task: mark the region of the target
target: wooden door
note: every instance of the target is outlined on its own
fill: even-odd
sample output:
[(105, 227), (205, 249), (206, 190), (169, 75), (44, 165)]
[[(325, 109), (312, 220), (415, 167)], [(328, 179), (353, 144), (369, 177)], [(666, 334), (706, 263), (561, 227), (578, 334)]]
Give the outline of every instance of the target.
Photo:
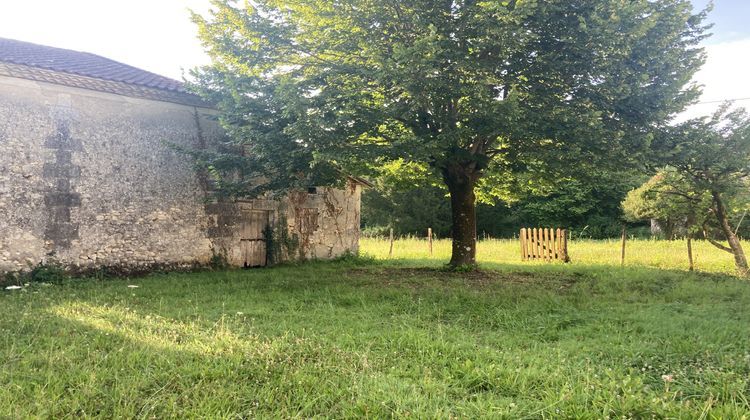
[(262, 267), (267, 265), (267, 252), (265, 232), (269, 225), (269, 211), (259, 210), (244, 210), (242, 213), (242, 221), (240, 224), (240, 243), (243, 262), (243, 267)]

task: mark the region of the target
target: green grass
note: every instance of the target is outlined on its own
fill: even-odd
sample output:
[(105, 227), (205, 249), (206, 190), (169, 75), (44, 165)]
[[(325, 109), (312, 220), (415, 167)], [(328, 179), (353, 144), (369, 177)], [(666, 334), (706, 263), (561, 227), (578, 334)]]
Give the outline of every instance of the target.
[[(520, 264), (514, 257), (497, 255), (496, 262), (487, 261), (492, 250), (514, 250), (511, 243), (482, 244), (480, 252), (486, 271), (449, 274), (438, 267), (444, 260), (427, 258), (396, 243), (404, 258), (396, 260), (353, 260), (256, 270), (154, 275), (139, 279), (75, 280), (52, 286), (33, 284), (23, 290), (0, 294), (0, 418), (129, 417), (143, 418), (184, 417), (375, 417), (602, 418), (607, 417), (750, 418), (750, 283), (725, 274), (685, 273), (662, 252), (665, 270), (643, 267), (608, 267), (603, 257), (585, 264), (582, 253), (571, 247), (574, 264)], [(368, 240), (362, 243), (370, 254), (382, 253), (382, 246)]]
[[(684, 240), (669, 241), (655, 240), (629, 239), (626, 243), (626, 254), (625, 265), (631, 267), (650, 267), (663, 269), (688, 270), (687, 246)], [(439, 266), (450, 260), (451, 246), (450, 240), (439, 240), (433, 242), (433, 254), (430, 258), (428, 244), (425, 239), (411, 238), (395, 240), (392, 260), (396, 264)], [(608, 266), (621, 267), (621, 240), (574, 240), (569, 242), (569, 253), (574, 266)], [(505, 239), (479, 240), (477, 252), (477, 259), (482, 266), (494, 269), (507, 269), (508, 265), (515, 266), (521, 264), (520, 241)], [(733, 256), (729, 253), (722, 251), (705, 241), (699, 240), (693, 242), (693, 252), (695, 269), (703, 272), (734, 274), (735, 270)], [(362, 238), (361, 243), (362, 252), (380, 259), (388, 259), (389, 243), (388, 238)], [(743, 248), (750, 253), (750, 242), (743, 241)], [(544, 262), (527, 263), (523, 266), (536, 265), (548, 265)]]

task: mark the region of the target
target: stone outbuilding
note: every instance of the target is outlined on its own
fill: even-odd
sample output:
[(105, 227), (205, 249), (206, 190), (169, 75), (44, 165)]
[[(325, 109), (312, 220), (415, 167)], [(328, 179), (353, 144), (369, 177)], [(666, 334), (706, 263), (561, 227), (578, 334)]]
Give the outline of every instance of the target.
[(362, 182), (352, 179), (345, 189), (317, 188), (292, 193), (280, 200), (216, 201), (210, 191), (209, 183), (195, 170), (192, 161), (177, 148), (209, 148), (224, 135), (215, 121), (216, 110), (185, 90), (182, 83), (96, 55), (0, 38), (0, 273), (18, 271), (53, 260), (75, 271), (111, 267), (123, 272), (144, 271), (157, 267), (186, 267), (224, 260), (234, 266), (259, 266), (286, 259), (330, 258), (358, 250)]

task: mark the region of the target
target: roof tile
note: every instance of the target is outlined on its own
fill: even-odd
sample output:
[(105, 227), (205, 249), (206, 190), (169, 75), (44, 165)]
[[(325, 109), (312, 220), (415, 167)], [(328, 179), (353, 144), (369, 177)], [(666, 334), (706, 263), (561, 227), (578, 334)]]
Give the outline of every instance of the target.
[(94, 54), (46, 46), (15, 40), (0, 38), (0, 62), (23, 65), (110, 81), (115, 81), (140, 86), (177, 92), (185, 92), (185, 88), (181, 82), (125, 64), (99, 56)]

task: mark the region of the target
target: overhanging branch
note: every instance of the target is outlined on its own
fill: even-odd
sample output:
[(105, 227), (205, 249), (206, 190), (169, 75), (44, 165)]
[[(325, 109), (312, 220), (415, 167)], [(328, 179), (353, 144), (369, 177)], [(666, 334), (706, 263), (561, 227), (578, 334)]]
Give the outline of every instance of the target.
[(709, 236), (707, 227), (705, 223), (704, 223), (702, 227), (703, 229), (704, 238), (710, 243), (719, 249), (723, 250), (729, 253), (733, 253), (732, 249), (721, 244), (713, 239)]

